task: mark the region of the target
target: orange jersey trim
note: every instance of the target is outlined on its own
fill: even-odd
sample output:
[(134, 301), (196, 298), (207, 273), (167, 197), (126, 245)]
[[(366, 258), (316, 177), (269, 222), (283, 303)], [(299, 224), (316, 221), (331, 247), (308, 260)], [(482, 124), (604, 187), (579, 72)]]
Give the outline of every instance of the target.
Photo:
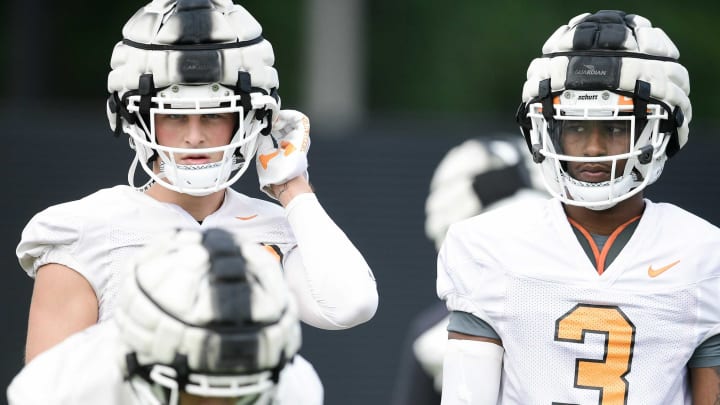
[(262, 244), (263, 248), (264, 248), (269, 252), (280, 262), (282, 262), (282, 256), (278, 247), (271, 245)]
[(615, 229), (609, 237), (601, 252), (591, 235), (584, 227), (574, 220), (568, 217), (568, 219), (572, 226), (579, 230), (587, 240), (592, 250), (596, 264), (596, 269), (599, 275), (603, 274), (605, 270), (605, 263), (610, 249), (622, 231), (628, 227), (629, 225), (638, 220), (641, 216), (637, 216), (632, 218)]

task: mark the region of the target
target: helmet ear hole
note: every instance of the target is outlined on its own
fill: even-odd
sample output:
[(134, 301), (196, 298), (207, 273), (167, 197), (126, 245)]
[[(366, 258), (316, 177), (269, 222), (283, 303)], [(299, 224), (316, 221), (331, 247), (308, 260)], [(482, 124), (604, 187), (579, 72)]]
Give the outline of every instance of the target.
[(639, 154), (637, 159), (639, 163), (645, 165), (650, 163), (653, 155), (654, 149), (652, 145), (645, 145), (640, 148), (641, 153)]
[(545, 158), (543, 154), (539, 151), (541, 150), (541, 145), (537, 144), (536, 144), (532, 146), (532, 153), (533, 161), (538, 164), (543, 162)]
[(129, 113), (124, 103), (120, 98), (117, 92), (112, 92), (109, 96), (106, 104), (108, 119), (109, 120), (111, 129), (116, 137), (118, 137), (124, 133), (123, 128), (123, 121), (127, 122), (130, 124), (135, 124), (136, 122), (135, 116)]

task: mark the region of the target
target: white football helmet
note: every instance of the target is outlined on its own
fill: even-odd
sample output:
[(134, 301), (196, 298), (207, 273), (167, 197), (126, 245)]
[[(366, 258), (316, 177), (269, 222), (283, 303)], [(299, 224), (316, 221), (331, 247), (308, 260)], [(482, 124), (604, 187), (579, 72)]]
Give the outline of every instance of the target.
[(435, 169), (430, 185), (430, 189), (425, 205), (425, 234), (434, 242), (437, 249), (441, 246), (449, 227), (453, 223), (479, 214), (484, 211), (510, 203), (535, 198), (549, 198), (544, 191), (540, 172), (527, 153), (522, 138), (516, 135), (495, 135), (469, 139), (449, 150)]
[(124, 347), (120, 364), (139, 403), (176, 405), (184, 392), (198, 397), (235, 399), (237, 404), (263, 405), (272, 403), (280, 372), (300, 349), (301, 335), (296, 306), (289, 292), (277, 257), (259, 245), (239, 242), (224, 230), (210, 229), (203, 233), (192, 230), (177, 230), (148, 245), (132, 263), (129, 275), (121, 291), (115, 317)]
[[(117, 136), (125, 132), (136, 154), (128, 174), (128, 182), (134, 186), (137, 164), (141, 166), (150, 179), (169, 189), (196, 196), (206, 195), (230, 186), (244, 173), (255, 155), (260, 134), (270, 134), (272, 118), (280, 109), (278, 74), (273, 67), (274, 56), (271, 44), (263, 38), (260, 24), (242, 7), (229, 0), (155, 0), (140, 9), (123, 27), (123, 40), (116, 44), (111, 59), (111, 71), (108, 77), (108, 90), (111, 94), (106, 105), (110, 126)], [(155, 132), (155, 114), (215, 114), (237, 113), (236, 129), (229, 144), (221, 147), (198, 149), (176, 148), (159, 145)], [(221, 161), (199, 165), (184, 165), (176, 163), (175, 154), (207, 154), (223, 152)], [(155, 159), (159, 162), (159, 171), (152, 170)]]
[[(688, 138), (688, 127), (692, 114), (688, 95), (690, 90), (688, 72), (678, 63), (679, 51), (667, 35), (643, 17), (618, 11), (606, 11), (577, 16), (558, 29), (544, 44), (542, 57), (534, 59), (529, 67), (517, 119), (536, 163), (541, 164), (547, 190), (565, 203), (597, 210), (607, 209), (640, 192), (659, 177), (666, 161), (684, 146)], [(630, 142), (628, 150), (609, 156), (572, 156), (561, 149), (562, 129), (577, 120), (584, 121), (613, 121), (630, 129)], [(601, 182), (580, 181), (568, 174), (568, 162), (581, 162), (609, 167), (610, 180)], [(624, 171), (620, 171), (621, 162), (625, 162)]]

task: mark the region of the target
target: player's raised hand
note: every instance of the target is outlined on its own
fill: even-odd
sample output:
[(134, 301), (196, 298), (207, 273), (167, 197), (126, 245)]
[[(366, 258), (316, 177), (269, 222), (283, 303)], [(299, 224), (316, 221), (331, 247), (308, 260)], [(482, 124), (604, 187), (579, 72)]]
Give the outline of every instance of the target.
[(309, 134), (310, 126), (308, 117), (299, 111), (291, 110), (281, 110), (273, 124), (272, 131), (269, 136), (262, 136), (258, 148), (256, 166), (258, 174), (260, 189), (271, 197), (276, 198), (269, 186), (283, 184), (296, 177), (301, 176), (308, 180), (307, 166), (308, 168), (307, 155), (310, 145), (310, 139)]

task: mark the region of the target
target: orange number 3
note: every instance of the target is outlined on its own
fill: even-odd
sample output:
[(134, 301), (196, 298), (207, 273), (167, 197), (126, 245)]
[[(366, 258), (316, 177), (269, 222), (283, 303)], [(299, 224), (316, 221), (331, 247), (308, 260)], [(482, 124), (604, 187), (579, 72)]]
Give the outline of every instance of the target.
[(555, 341), (584, 343), (585, 333), (597, 333), (605, 336), (605, 350), (602, 360), (576, 358), (575, 381), (575, 388), (599, 390), (599, 405), (622, 405), (627, 404), (628, 391), (628, 383), (625, 377), (630, 371), (635, 335), (635, 327), (619, 307), (613, 306), (579, 304), (556, 321)]

